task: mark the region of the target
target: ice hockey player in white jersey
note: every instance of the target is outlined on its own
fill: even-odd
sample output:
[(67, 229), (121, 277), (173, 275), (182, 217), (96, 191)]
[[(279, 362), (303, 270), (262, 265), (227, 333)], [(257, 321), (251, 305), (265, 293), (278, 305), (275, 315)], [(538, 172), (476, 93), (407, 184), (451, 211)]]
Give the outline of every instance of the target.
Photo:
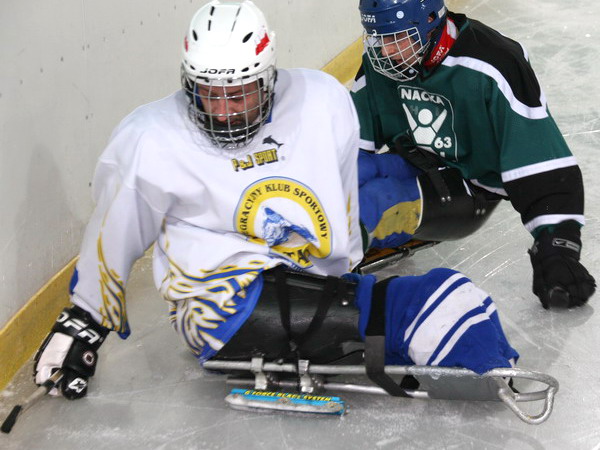
[[(359, 221), (357, 162), (360, 126), (348, 91), (332, 77), (319, 71), (302, 69), (284, 70), (275, 68), (275, 34), (269, 30), (263, 15), (251, 1), (226, 2), (212, 1), (194, 15), (184, 40), (181, 76), (183, 89), (159, 101), (139, 107), (117, 126), (98, 162), (92, 187), (96, 208), (86, 230), (71, 288), (72, 307), (64, 310), (35, 357), (35, 382), (41, 384), (59, 367), (66, 373), (56, 392), (73, 399), (86, 395), (88, 378), (94, 374), (98, 349), (110, 330), (125, 338), (130, 334), (126, 305), (125, 286), (133, 264), (154, 243), (154, 282), (169, 306), (171, 323), (201, 363), (221, 354), (241, 329), (255, 323), (257, 307), (280, 296), (288, 271), (324, 276), (324, 288), (349, 282), (341, 276), (352, 271), (364, 256)], [(510, 366), (517, 356), (504, 337), (492, 301), (465, 277), (450, 270), (440, 269), (424, 276), (399, 278), (389, 283), (386, 321), (393, 327), (385, 347), (394, 363), (463, 365), (482, 372), (494, 367)], [(349, 333), (358, 340), (367, 333), (374, 278), (354, 275), (357, 302)], [(331, 315), (317, 329), (335, 348), (344, 337), (330, 330)], [(294, 331), (285, 323), (277, 325), (285, 336), (280, 348), (289, 347)], [(411, 347), (427, 334), (427, 326), (436, 331), (424, 347)], [(252, 345), (259, 346), (277, 333), (262, 337), (251, 331)], [(267, 274), (274, 275), (276, 282), (267, 287)], [(411, 328), (405, 339), (401, 330)], [(466, 342), (467, 347), (447, 343)]]

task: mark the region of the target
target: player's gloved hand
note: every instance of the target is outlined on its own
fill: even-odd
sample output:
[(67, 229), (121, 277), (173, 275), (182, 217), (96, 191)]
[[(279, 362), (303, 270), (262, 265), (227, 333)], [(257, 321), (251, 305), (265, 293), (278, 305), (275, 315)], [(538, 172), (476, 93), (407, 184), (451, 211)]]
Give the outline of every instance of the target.
[(57, 396), (61, 394), (68, 399), (77, 399), (86, 395), (89, 376), (94, 376), (97, 359), (97, 351), (107, 335), (109, 330), (96, 323), (88, 312), (77, 306), (64, 309), (58, 318), (51, 331), (42, 344), (34, 359), (34, 376), (36, 384), (40, 385), (50, 377), (56, 370), (61, 369), (64, 375), (57, 387), (51, 390), (49, 394)]
[(567, 221), (559, 224), (552, 233), (547, 230), (543, 230), (535, 241), (529, 253), (533, 269), (533, 291), (539, 298), (544, 308), (557, 307), (569, 308), (585, 304), (595, 291), (596, 284), (594, 279), (583, 265), (579, 262), (581, 250), (580, 230), (578, 224), (573, 221)]

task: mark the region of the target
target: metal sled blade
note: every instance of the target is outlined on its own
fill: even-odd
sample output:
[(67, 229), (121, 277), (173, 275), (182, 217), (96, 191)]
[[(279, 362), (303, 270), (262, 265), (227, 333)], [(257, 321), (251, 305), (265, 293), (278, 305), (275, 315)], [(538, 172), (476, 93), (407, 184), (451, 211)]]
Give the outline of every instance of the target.
[(289, 412), (332, 415), (343, 415), (346, 409), (345, 402), (338, 397), (307, 394), (302, 394), (287, 392), (279, 392), (248, 389), (234, 389), (224, 400), (233, 408), (247, 410), (262, 410), (285, 411)]
[(370, 274), (394, 264), (403, 259), (413, 255), (415, 252), (429, 248), (439, 243), (436, 241), (428, 241), (412, 240), (400, 246), (395, 248), (370, 249), (365, 256), (362, 262), (357, 266), (356, 271), (362, 275)]
[[(431, 399), (485, 401), (501, 401), (520, 419), (529, 424), (539, 424), (547, 420), (553, 409), (555, 395), (559, 387), (558, 381), (549, 375), (517, 368), (498, 368), (481, 375), (467, 369), (427, 366), (385, 366), (385, 373), (389, 375), (414, 376), (420, 383), (419, 389), (405, 391), (409, 397), (419, 399)], [(301, 379), (302, 388), (307, 392), (312, 389), (311, 393), (320, 390), (336, 392), (352, 392), (388, 395), (384, 388), (371, 384), (354, 384), (330, 382), (329, 377), (341, 375), (360, 376), (366, 375), (366, 367), (361, 365), (307, 365)], [(205, 369), (214, 370), (252, 372), (256, 379), (241, 378), (229, 379), (228, 383), (239, 385), (252, 385), (266, 378), (274, 378), (272, 374), (298, 374), (298, 366), (294, 364), (258, 363), (255, 358), (254, 362), (246, 361), (209, 361), (204, 364)], [(510, 379), (519, 381), (526, 380), (543, 385), (541, 389), (524, 392), (514, 392), (507, 383)], [(520, 407), (519, 402), (543, 401), (543, 405), (540, 414), (529, 414)], [(279, 382), (280, 387), (293, 387), (294, 383)], [(320, 380), (311, 385), (310, 379)]]

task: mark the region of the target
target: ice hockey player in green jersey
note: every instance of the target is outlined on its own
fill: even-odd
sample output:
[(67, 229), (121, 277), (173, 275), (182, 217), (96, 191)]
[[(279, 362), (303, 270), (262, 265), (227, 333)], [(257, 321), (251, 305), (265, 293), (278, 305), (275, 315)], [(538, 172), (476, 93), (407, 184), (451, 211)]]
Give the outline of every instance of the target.
[[(361, 126), (361, 158), (368, 159), (368, 152), (378, 152), (386, 146), (425, 172), (419, 179), (422, 193), (433, 193), (435, 198), (422, 198), (421, 227), (429, 209), (436, 209), (451, 197), (453, 175), (464, 179), (472, 199), (474, 215), (493, 208), (495, 199), (509, 199), (535, 241), (529, 252), (533, 269), (533, 290), (544, 307), (573, 307), (585, 304), (595, 291), (595, 280), (580, 262), (581, 246), (580, 230), (584, 223), (584, 192), (581, 172), (548, 109), (545, 97), (523, 47), (518, 43), (476, 20), (448, 11), (443, 0), (360, 0), (359, 8), (364, 29), (365, 54), (352, 91)], [(413, 234), (417, 237), (432, 237), (419, 235), (419, 228)]]

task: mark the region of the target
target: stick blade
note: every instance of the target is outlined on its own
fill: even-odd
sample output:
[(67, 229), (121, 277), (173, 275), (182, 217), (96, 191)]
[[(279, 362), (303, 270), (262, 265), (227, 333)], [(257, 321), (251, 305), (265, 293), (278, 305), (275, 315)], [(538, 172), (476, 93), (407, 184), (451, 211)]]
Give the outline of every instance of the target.
[(7, 417), (0, 428), (0, 431), (7, 434), (11, 431), (16, 421), (18, 416), (22, 409), (22, 405), (16, 405), (11, 412)]

